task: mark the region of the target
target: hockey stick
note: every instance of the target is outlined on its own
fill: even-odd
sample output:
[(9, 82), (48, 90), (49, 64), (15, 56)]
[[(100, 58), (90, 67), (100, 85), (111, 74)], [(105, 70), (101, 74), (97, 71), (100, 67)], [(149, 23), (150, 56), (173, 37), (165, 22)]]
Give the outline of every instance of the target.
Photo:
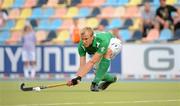
[(43, 86), (29, 87), (25, 87), (25, 83), (22, 83), (20, 87), (21, 90), (24, 91), (35, 91), (33, 90), (38, 91), (35, 89), (39, 88), (39, 91), (43, 89), (51, 88), (63, 86), (68, 85), (64, 83), (62, 84), (56, 84)]

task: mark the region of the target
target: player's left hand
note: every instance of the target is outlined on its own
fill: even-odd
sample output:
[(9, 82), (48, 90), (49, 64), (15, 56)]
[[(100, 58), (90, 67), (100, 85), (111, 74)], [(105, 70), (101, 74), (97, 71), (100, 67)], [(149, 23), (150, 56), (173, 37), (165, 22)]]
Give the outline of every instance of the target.
[(75, 78), (74, 78), (71, 80), (67, 82), (68, 87), (69, 86), (76, 85), (81, 81), (81, 77), (79, 76)]

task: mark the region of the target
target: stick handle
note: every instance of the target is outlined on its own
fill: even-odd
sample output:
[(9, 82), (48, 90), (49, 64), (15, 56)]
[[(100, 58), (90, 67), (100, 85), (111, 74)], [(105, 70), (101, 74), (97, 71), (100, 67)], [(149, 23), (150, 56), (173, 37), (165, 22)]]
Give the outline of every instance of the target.
[(56, 84), (44, 86), (39, 87), (42, 89), (51, 88), (62, 86), (68, 85), (65, 83), (63, 84)]

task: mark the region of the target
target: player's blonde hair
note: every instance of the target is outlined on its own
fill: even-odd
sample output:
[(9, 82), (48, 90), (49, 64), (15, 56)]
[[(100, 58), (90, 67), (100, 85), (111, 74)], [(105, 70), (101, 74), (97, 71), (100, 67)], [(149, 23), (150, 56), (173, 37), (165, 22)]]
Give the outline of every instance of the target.
[(84, 35), (86, 31), (87, 32), (90, 32), (92, 37), (94, 33), (94, 32), (92, 28), (90, 27), (84, 27), (81, 31), (81, 35)]

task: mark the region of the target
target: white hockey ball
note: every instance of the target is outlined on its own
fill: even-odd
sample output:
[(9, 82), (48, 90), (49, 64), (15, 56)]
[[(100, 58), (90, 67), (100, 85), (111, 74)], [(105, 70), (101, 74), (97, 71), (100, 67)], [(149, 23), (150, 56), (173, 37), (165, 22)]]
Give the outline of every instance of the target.
[(41, 91), (40, 87), (34, 87), (33, 90), (37, 92)]

